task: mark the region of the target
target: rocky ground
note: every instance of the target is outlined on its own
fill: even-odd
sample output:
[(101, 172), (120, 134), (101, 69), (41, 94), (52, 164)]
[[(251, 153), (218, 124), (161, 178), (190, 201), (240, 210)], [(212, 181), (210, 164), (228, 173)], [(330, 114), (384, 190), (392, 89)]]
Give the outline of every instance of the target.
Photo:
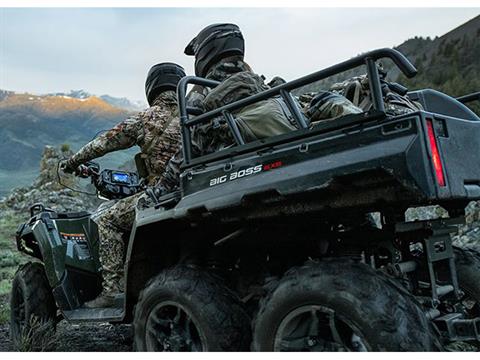
[[(98, 206), (99, 202), (94, 192), (93, 186), (86, 188), (80, 187), (73, 175), (67, 175), (58, 169), (59, 161), (73, 155), (68, 148), (58, 149), (50, 146), (46, 146), (40, 163), (40, 174), (31, 186), (15, 188), (9, 195), (0, 200), (0, 214), (7, 211), (12, 211), (18, 214), (27, 215), (30, 206), (35, 203), (41, 203), (48, 207), (60, 212), (70, 211), (93, 210)], [(71, 189), (77, 189), (91, 193), (91, 196)]]
[[(48, 146), (44, 149), (39, 176), (31, 186), (14, 189), (8, 196), (0, 200), (0, 351), (13, 351), (9, 338), (9, 296), (12, 279), (17, 267), (29, 259), (16, 250), (14, 240), (15, 231), (18, 225), (28, 219), (28, 210), (31, 205), (37, 202), (41, 202), (47, 207), (60, 211), (70, 211), (93, 210), (100, 204), (96, 197), (78, 193), (59, 184), (57, 170), (58, 162), (71, 154), (68, 149), (59, 149)], [(56, 351), (131, 351), (131, 328), (125, 325), (114, 326), (109, 324), (79, 325), (69, 325), (64, 320), (58, 324), (57, 333), (49, 344), (49, 350)], [(61, 174), (61, 182), (73, 188), (78, 187), (73, 176), (66, 176)]]

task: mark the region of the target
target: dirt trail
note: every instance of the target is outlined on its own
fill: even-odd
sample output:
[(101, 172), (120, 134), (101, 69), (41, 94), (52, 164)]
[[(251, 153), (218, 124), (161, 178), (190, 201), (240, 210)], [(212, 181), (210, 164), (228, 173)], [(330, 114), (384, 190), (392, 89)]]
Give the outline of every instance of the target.
[[(130, 325), (112, 325), (107, 323), (99, 324), (69, 324), (65, 321), (61, 321), (57, 327), (56, 338), (53, 348), (48, 351), (69, 352), (128, 352), (133, 351), (132, 340), (132, 329)], [(9, 332), (8, 325), (4, 324), (0, 326), (0, 352), (13, 351), (9, 336)], [(480, 348), (466, 343), (459, 342), (448, 345), (446, 351), (480, 351)]]
[[(127, 325), (95, 324), (69, 324), (65, 321), (61, 321), (57, 326), (57, 330), (53, 347), (50, 351), (81, 352), (86, 352), (93, 351), (100, 352), (104, 351), (115, 352), (127, 352), (132, 351), (132, 331), (131, 326)], [(13, 351), (11, 341), (10, 343), (8, 325), (0, 325), (0, 352), (5, 351)]]

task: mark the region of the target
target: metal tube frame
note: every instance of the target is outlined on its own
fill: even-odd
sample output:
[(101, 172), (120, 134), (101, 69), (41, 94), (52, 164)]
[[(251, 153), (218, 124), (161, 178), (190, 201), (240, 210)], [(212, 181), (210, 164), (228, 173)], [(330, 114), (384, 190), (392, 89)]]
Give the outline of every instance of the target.
[(477, 92), (473, 93), (459, 97), (458, 97), (455, 99), (464, 104), (469, 103), (475, 101), (480, 101), (480, 92)]
[(248, 105), (276, 96), (281, 96), (285, 102), (295, 121), (301, 130), (307, 128), (307, 123), (302, 113), (291, 95), (290, 91), (362, 65), (366, 65), (370, 83), (372, 101), (374, 109), (384, 113), (384, 106), (380, 80), (375, 61), (382, 58), (390, 58), (402, 72), (406, 76), (410, 78), (416, 75), (417, 70), (404, 55), (393, 49), (385, 48), (372, 51), (332, 66), (297, 79), (277, 86), (262, 92), (226, 105), (222, 107), (194, 117), (190, 120), (189, 116), (193, 111), (187, 107), (186, 93), (188, 85), (192, 84), (212, 88), (217, 87), (220, 82), (192, 76), (185, 77), (179, 83), (177, 87), (178, 104), (182, 136), (184, 164), (188, 165), (192, 158), (191, 135), (191, 128), (196, 125), (208, 122), (217, 117), (223, 116), (227, 123), (237, 144), (242, 146), (245, 142), (236, 124), (232, 113)]

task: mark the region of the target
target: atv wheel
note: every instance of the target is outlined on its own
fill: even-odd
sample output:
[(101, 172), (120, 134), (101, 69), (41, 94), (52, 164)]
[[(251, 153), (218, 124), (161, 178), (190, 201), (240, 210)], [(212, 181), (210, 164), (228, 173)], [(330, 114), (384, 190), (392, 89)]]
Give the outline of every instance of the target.
[(431, 351), (433, 346), (429, 330), (429, 324), (424, 314), (412, 299), (385, 276), (363, 264), (350, 261), (332, 259), (319, 262), (310, 262), (303, 266), (289, 270), (265, 299), (261, 303), (254, 327), (254, 349), (258, 351)]
[(212, 274), (194, 267), (179, 266), (164, 271), (150, 281), (141, 294), (135, 310), (134, 319), (134, 338), (136, 351), (244, 351), (249, 349), (251, 337), (250, 320), (238, 298)]
[(462, 303), (467, 313), (468, 318), (473, 318), (480, 317), (480, 253), (474, 249), (454, 247), (455, 260), (459, 285), (460, 288), (465, 294), (462, 299)]
[(50, 347), (53, 333), (54, 335), (56, 324), (56, 305), (42, 264), (38, 263), (27, 263), (18, 269), (13, 280), (10, 303), (11, 313), (10, 333), (13, 344), (16, 350), (24, 351), (29, 350), (37, 351), (46, 350)]

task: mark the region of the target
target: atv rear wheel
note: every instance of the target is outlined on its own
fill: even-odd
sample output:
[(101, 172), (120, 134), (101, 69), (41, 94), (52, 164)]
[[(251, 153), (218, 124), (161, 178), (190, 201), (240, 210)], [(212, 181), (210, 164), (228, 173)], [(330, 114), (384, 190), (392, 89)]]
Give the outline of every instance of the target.
[(310, 262), (303, 266), (289, 270), (265, 299), (261, 303), (254, 327), (254, 349), (258, 351), (432, 351), (433, 343), (427, 319), (413, 299), (385, 276), (363, 264), (350, 261), (332, 259), (319, 262)]
[(180, 266), (164, 271), (150, 281), (141, 294), (135, 310), (134, 319), (134, 339), (136, 351), (245, 351), (249, 349), (251, 337), (250, 320), (241, 303), (234, 293), (222, 284), (221, 280), (209, 273), (196, 267)]
[(13, 282), (10, 302), (11, 312), (10, 333), (13, 344), (16, 350), (23, 351), (31, 350), (36, 351), (49, 350), (56, 325), (56, 314), (57, 308), (42, 264), (38, 263), (27, 263), (19, 268), (14, 277)]
[(468, 318), (473, 318), (480, 317), (480, 252), (473, 249), (467, 248), (454, 247), (455, 261), (458, 279), (460, 288), (465, 294), (462, 299), (462, 303), (467, 313)]

